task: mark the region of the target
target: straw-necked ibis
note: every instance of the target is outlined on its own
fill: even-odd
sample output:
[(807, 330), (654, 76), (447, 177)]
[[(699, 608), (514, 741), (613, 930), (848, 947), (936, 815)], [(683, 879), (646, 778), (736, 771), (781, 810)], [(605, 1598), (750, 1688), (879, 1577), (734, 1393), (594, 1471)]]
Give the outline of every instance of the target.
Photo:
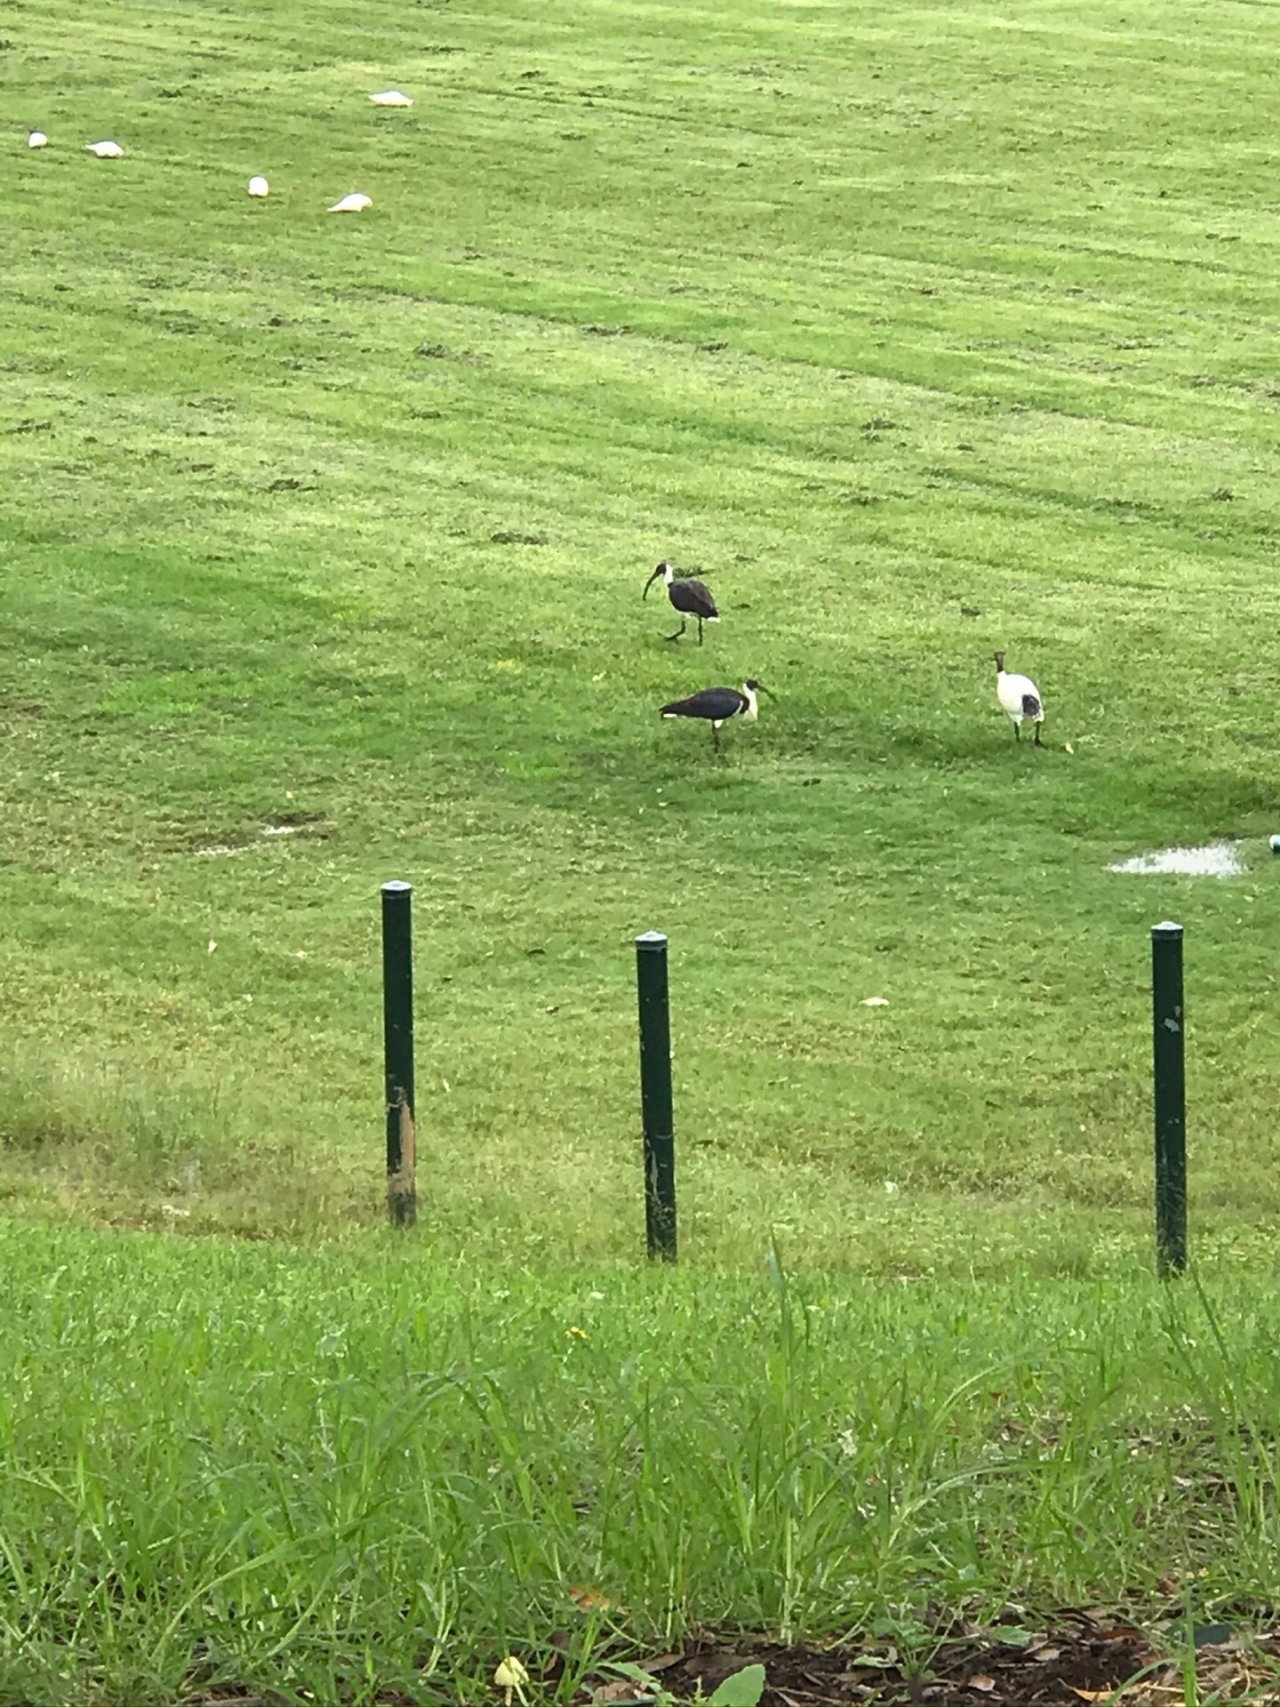
[(755, 720), (758, 709), (757, 695), (771, 693), (759, 680), (747, 679), (740, 690), (728, 687), (714, 687), (702, 690), (685, 699), (669, 703), (660, 709), (663, 718), (682, 717), (702, 718), (711, 722), (714, 751), (720, 751), (719, 731), (723, 723), (733, 719)]
[(1034, 744), (1041, 746), (1041, 727), (1045, 716), (1043, 703), (1038, 686), (1026, 675), (1007, 673), (1004, 667), (1005, 653), (998, 650), (994, 655), (997, 672), (996, 685), (999, 703), (1014, 724), (1016, 738), (1020, 740), (1021, 726), (1024, 720), (1031, 720), (1035, 726)]
[(703, 623), (719, 621), (719, 614), (715, 601), (709, 590), (700, 580), (690, 577), (678, 576), (672, 564), (665, 560), (658, 564), (645, 586), (643, 597), (647, 598), (648, 589), (659, 579), (663, 579), (671, 605), (682, 617), (681, 629), (663, 638), (676, 641), (684, 634), (689, 616), (697, 618), (699, 645), (703, 640)]

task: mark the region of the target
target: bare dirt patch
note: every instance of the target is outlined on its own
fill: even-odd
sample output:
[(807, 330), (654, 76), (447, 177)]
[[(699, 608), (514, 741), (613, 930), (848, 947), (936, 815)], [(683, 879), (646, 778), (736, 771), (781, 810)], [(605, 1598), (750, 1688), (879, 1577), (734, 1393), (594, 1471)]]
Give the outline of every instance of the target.
[[(749, 1665), (763, 1665), (766, 1681), (761, 1707), (836, 1707), (857, 1702), (865, 1707), (983, 1707), (1079, 1707), (1080, 1702), (1127, 1704), (1131, 1707), (1180, 1707), (1193, 1698), (1185, 1688), (1181, 1657), (1169, 1657), (1176, 1643), (1188, 1639), (1185, 1623), (1172, 1628), (1164, 1641), (1102, 1607), (1064, 1613), (1050, 1628), (1033, 1629), (1024, 1624), (946, 1636), (928, 1661), (918, 1655), (913, 1663), (887, 1640), (829, 1648), (782, 1645), (739, 1636), (728, 1642), (709, 1641), (640, 1662), (668, 1698), (680, 1702), (706, 1700), (727, 1677)], [(1280, 1702), (1280, 1629), (1253, 1636), (1225, 1625), (1193, 1626), (1198, 1699), (1225, 1702)], [(580, 1699), (600, 1707), (654, 1701), (657, 1692), (602, 1675)]]

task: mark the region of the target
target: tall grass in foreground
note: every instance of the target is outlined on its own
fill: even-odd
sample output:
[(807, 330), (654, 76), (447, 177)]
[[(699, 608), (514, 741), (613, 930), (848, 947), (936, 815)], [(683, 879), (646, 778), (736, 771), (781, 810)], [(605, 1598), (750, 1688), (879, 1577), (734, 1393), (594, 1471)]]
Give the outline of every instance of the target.
[(1279, 1570), (1273, 1420), (1280, 1406), (1269, 1297), (1260, 1285), (1161, 1290), (1140, 1273), (1095, 1284), (793, 1283), (764, 1254), (740, 1280), (616, 1269), (534, 1275), (519, 1267), (446, 1268), (421, 1251), (307, 1252), (0, 1227), (10, 1371), (0, 1393), (0, 1701), (172, 1701), (199, 1686), (271, 1688), (291, 1699), (364, 1699), (391, 1687), (440, 1701), (479, 1698), (501, 1653), (517, 1652), (535, 1675), (559, 1653), (565, 1662), (547, 1697), (566, 1702), (593, 1662), (727, 1621), (796, 1638), (879, 1627), (924, 1665), (936, 1606), (990, 1617), (1012, 1600), (1044, 1610), (1063, 1603), (1168, 1600), (1173, 1577), (1196, 1613), (1266, 1604)]

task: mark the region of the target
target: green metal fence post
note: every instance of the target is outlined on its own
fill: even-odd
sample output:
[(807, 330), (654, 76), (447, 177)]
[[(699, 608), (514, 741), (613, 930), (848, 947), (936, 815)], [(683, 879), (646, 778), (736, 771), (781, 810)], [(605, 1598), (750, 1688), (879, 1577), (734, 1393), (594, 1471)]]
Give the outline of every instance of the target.
[(416, 1221), (416, 1152), (414, 1114), (414, 1067), (411, 908), (412, 886), (406, 882), (394, 881), (382, 885), (382, 931), (388, 1216), (393, 1226), (411, 1227)]
[(1156, 1253), (1158, 1271), (1162, 1279), (1182, 1272), (1187, 1266), (1187, 1198), (1185, 1128), (1185, 1022), (1183, 1000), (1183, 926), (1168, 921), (1152, 926), (1152, 959), (1154, 1074)]
[(647, 1249), (649, 1257), (675, 1261), (677, 1253), (677, 1236), (667, 948), (669, 939), (662, 933), (648, 932), (636, 937)]

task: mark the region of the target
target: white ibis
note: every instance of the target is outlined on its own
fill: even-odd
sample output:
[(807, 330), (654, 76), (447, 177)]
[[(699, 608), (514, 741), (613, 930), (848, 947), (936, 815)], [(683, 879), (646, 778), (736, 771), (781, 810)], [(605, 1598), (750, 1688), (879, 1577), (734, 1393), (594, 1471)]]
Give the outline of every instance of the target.
[(357, 192), (346, 195), (327, 210), (332, 213), (345, 212), (359, 212), (364, 209), (372, 206), (372, 199), (366, 194)]
[(118, 143), (108, 140), (104, 140), (86, 146), (86, 151), (93, 152), (98, 159), (115, 159), (123, 156), (124, 150)]
[(703, 621), (719, 621), (719, 615), (715, 600), (707, 587), (697, 578), (678, 576), (672, 564), (665, 560), (658, 564), (645, 586), (643, 597), (647, 599), (647, 592), (657, 579), (663, 579), (671, 605), (682, 617), (681, 629), (674, 634), (663, 637), (669, 640), (677, 640), (684, 634), (689, 616), (697, 618), (699, 645), (703, 640)]
[(48, 138), (46, 134), (39, 130), (32, 130), (28, 136), (28, 147), (32, 149), (38, 149), (46, 147), (48, 143)]
[(269, 193), (269, 182), (264, 176), (256, 175), (248, 180), (248, 195), (252, 198), (266, 198)]
[(755, 720), (758, 709), (757, 695), (772, 694), (759, 680), (746, 679), (741, 690), (727, 687), (714, 687), (702, 690), (685, 699), (669, 703), (660, 710), (662, 718), (689, 717), (710, 720), (712, 728), (713, 748), (717, 753), (720, 749), (719, 731), (723, 723), (736, 718)]
[(1033, 721), (1035, 728), (1034, 745), (1041, 746), (1041, 728), (1044, 718), (1043, 702), (1036, 684), (1026, 675), (1006, 673), (1004, 666), (1005, 655), (1002, 650), (993, 654), (997, 670), (996, 685), (999, 703), (1014, 724), (1016, 738), (1020, 740), (1021, 728), (1024, 719)]

